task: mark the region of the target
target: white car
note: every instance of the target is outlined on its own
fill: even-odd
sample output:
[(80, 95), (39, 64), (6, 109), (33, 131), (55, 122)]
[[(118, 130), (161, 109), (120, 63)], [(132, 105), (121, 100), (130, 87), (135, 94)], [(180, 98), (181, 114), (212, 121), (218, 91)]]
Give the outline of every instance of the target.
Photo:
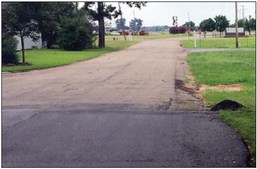
[(116, 31), (113, 31), (109, 34), (112, 35), (119, 35), (121, 34)]

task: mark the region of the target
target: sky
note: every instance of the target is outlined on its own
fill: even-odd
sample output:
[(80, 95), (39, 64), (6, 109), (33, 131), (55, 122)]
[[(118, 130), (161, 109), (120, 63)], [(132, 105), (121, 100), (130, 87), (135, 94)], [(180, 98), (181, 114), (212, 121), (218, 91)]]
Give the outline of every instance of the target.
[[(146, 7), (142, 7), (141, 10), (134, 8), (129, 8), (126, 4), (122, 4), (121, 7), (123, 12), (123, 16), (126, 20), (126, 25), (129, 25), (129, 21), (134, 18), (134, 13), (136, 18), (139, 18), (143, 20), (143, 26), (148, 26), (165, 25), (172, 26), (172, 16), (178, 16), (178, 26), (182, 25), (189, 20), (194, 22), (197, 26), (204, 19), (213, 18), (218, 15), (224, 15), (230, 20), (230, 24), (234, 23), (235, 19), (235, 2), (190, 2), (147, 2)], [(255, 6), (256, 6), (255, 2), (246, 2), (242, 3), (238, 2), (238, 18), (241, 19), (244, 11), (244, 16), (248, 18), (250, 14), (254, 18), (256, 18)], [(107, 21), (112, 23), (112, 27), (115, 27), (115, 20)], [(118, 2), (114, 2), (110, 4), (118, 7)]]

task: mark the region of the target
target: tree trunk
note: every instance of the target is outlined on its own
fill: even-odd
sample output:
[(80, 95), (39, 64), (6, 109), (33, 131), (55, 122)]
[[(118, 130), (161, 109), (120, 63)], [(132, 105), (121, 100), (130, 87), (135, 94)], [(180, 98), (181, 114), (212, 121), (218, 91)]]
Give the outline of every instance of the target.
[(22, 52), (22, 62), (24, 65), (25, 61), (25, 52), (24, 49), (25, 51), (24, 46), (24, 38), (21, 32), (20, 33), (21, 42)]
[(105, 29), (104, 20), (103, 11), (104, 9), (103, 2), (98, 2), (98, 10), (99, 20), (98, 18), (99, 26), (99, 43), (98, 47), (103, 48), (105, 47)]
[(76, 13), (78, 10), (78, 2), (75, 2), (76, 9)]

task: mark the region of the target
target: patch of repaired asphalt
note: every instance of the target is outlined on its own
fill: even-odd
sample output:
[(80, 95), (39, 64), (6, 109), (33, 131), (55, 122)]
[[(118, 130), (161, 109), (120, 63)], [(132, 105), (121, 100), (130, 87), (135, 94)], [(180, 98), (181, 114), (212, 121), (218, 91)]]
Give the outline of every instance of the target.
[(202, 112), (198, 111), (193, 112), (179, 111), (175, 111), (151, 112), (139, 109), (120, 111), (116, 108), (125, 106), (122, 105), (104, 105), (110, 109), (100, 111), (97, 105), (91, 105), (91, 109), (86, 110), (66, 107), (45, 111), (34, 116), (29, 119), (10, 127), (3, 129), (2, 144), (2, 167), (53, 167), (57, 168), (62, 167), (248, 167), (248, 153), (247, 149), (236, 132), (232, 129), (223, 123), (218, 114), (206, 111)]

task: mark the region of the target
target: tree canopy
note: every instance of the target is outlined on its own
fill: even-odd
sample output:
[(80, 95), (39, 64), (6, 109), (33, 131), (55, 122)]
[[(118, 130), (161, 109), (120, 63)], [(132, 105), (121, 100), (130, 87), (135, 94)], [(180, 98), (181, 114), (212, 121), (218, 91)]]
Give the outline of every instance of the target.
[(39, 37), (37, 33), (39, 32), (37, 23), (35, 19), (35, 13), (36, 9), (34, 3), (30, 2), (3, 2), (2, 5), (2, 24), (3, 32), (7, 34), (13, 35), (17, 35), (21, 38), (22, 54), (22, 62), (25, 63), (25, 57), (24, 42), (24, 38), (29, 37), (36, 41)]
[(38, 9), (36, 13), (36, 20), (38, 23), (39, 31), (41, 32), (42, 36), (42, 42), (46, 42), (47, 48), (51, 48), (51, 47), (55, 42), (56, 44), (59, 29), (62, 22), (64, 18), (74, 16), (75, 12), (75, 4), (71, 2), (38, 2), (34, 4), (36, 4)]
[(213, 19), (209, 18), (210, 19), (206, 19), (202, 21), (199, 25), (200, 29), (203, 31), (211, 31), (215, 30), (215, 21), (214, 23)]
[(227, 16), (219, 15), (214, 18), (215, 22), (215, 27), (217, 31), (221, 32), (225, 31), (226, 27), (229, 27), (229, 22), (226, 17)]
[(116, 25), (116, 29), (119, 30), (121, 30), (125, 28), (126, 19), (125, 18), (122, 18), (118, 19), (115, 21)]
[[(94, 20), (98, 21), (98, 30), (99, 42), (98, 47), (102, 48), (105, 47), (105, 29), (104, 18), (110, 19), (115, 18), (116, 18), (120, 15), (122, 15), (122, 13), (121, 9), (116, 9), (116, 7), (112, 5), (107, 5), (106, 3), (102, 2), (97, 2), (97, 9), (93, 9), (92, 6), (95, 5), (95, 2), (85, 2), (83, 8), (86, 11), (91, 15)], [(125, 3), (131, 7), (136, 7), (140, 9), (141, 7), (146, 5), (146, 2), (123, 2), (121, 3)]]
[(195, 23), (192, 21), (189, 22), (185, 22), (185, 24), (181, 25), (187, 29), (189, 29), (189, 27), (191, 31), (195, 30)]
[(130, 29), (134, 30), (135, 31), (139, 31), (140, 30), (142, 26), (143, 20), (135, 18), (131, 20), (129, 24), (130, 25)]

